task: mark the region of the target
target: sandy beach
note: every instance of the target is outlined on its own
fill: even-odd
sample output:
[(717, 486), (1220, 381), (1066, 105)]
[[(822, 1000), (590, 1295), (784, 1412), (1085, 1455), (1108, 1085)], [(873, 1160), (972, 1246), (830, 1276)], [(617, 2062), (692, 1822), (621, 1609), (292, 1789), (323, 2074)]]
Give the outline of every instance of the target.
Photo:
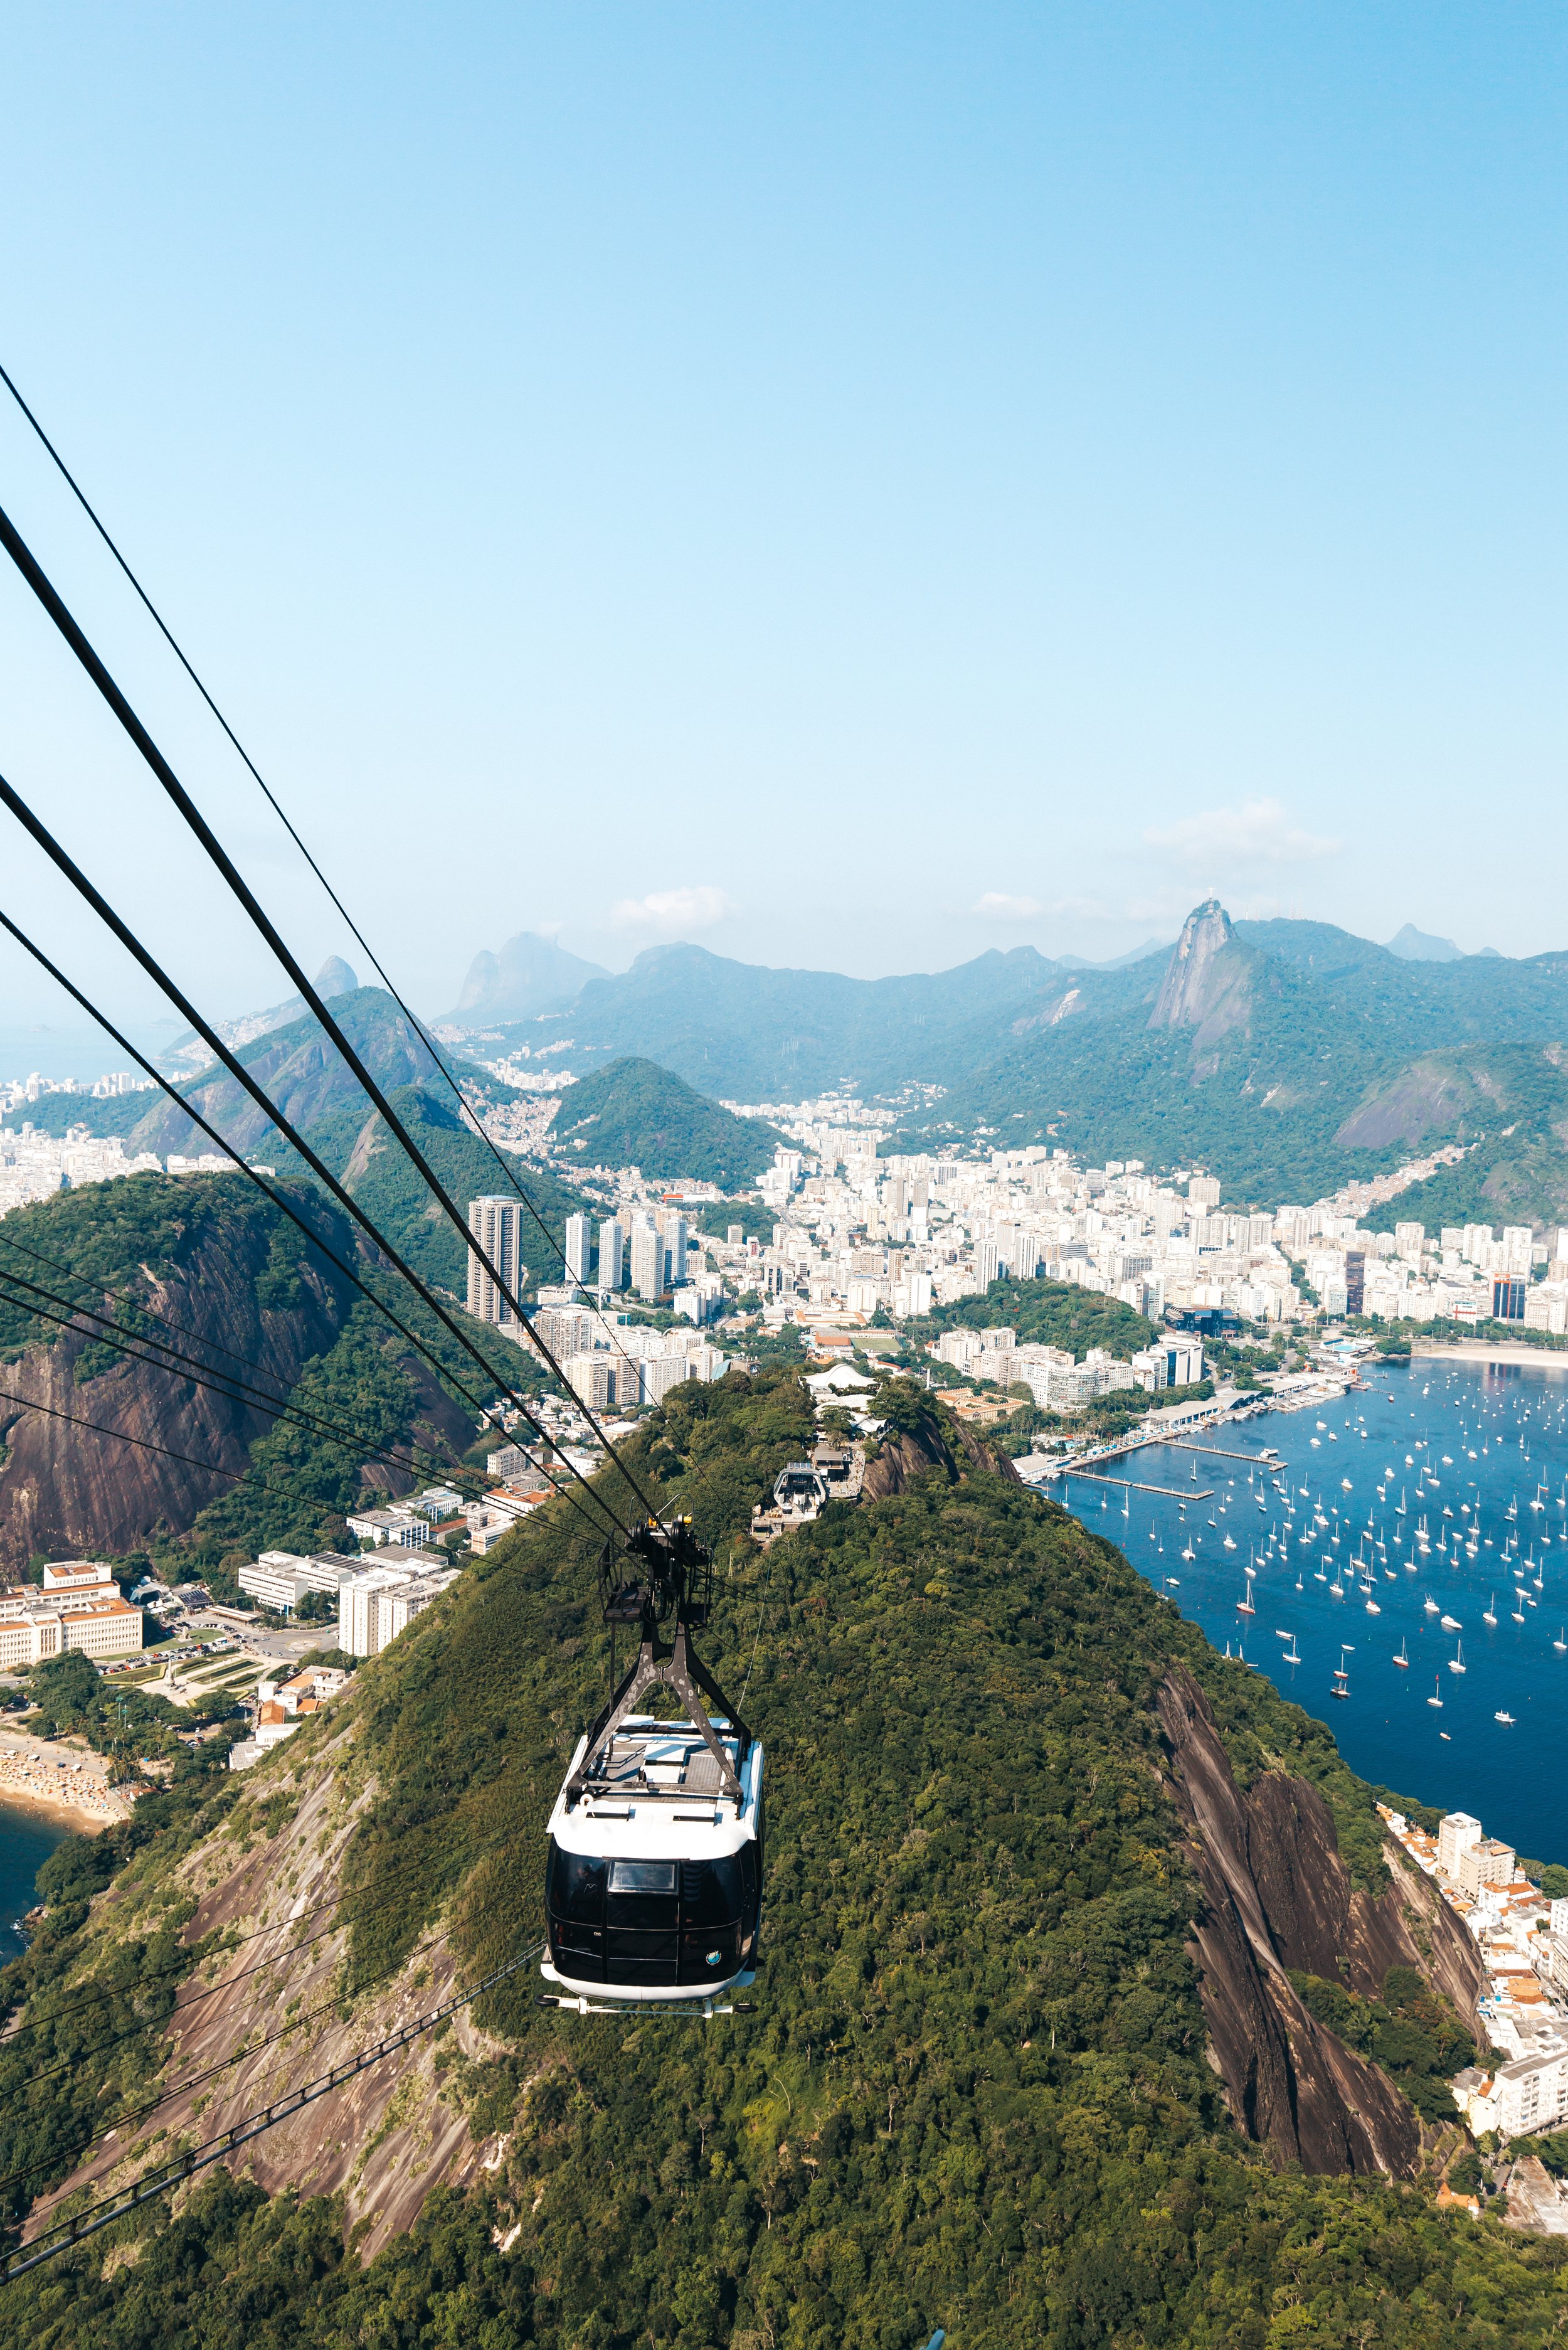
[(0, 1800), (52, 1813), (76, 1834), (95, 1832), (130, 1817), (130, 1809), (108, 1785), (99, 1756), (16, 1733), (0, 1732)]
[(1449, 1359), (1480, 1363), (1514, 1364), (1568, 1369), (1568, 1350), (1531, 1346), (1518, 1341), (1464, 1341), (1451, 1342), (1417, 1338), (1412, 1340), (1412, 1357)]

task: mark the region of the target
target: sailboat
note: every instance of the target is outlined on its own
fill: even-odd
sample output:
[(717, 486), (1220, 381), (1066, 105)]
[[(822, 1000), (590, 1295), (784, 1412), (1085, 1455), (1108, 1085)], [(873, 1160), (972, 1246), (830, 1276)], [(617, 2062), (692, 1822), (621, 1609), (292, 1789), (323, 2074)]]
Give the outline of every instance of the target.
[(1462, 1674), (1468, 1670), (1462, 1656), (1462, 1642), (1456, 1642), (1456, 1658), (1448, 1660), (1450, 1671)]
[(1444, 1702), (1440, 1694), (1440, 1677), (1435, 1679), (1435, 1690), (1433, 1695), (1427, 1700), (1428, 1705), (1441, 1710)]
[(1238, 1612), (1250, 1617), (1256, 1612), (1251, 1597), (1250, 1586), (1244, 1585), (1242, 1594), (1236, 1604)]
[(1560, 1627), (1560, 1632), (1552, 1644), (1559, 1653), (1568, 1651), (1568, 1627)]
[(1495, 1612), (1495, 1590), (1489, 1598), (1489, 1609), (1483, 1612), (1483, 1622), (1494, 1628), (1499, 1621)]
[(1393, 1659), (1396, 1666), (1402, 1669), (1408, 1669), (1409, 1660), (1407, 1655), (1407, 1639), (1402, 1639), (1401, 1648)]
[(1344, 1656), (1345, 1651), (1342, 1647), (1342, 1663), (1333, 1675), (1332, 1697), (1345, 1700), (1350, 1695), (1347, 1672), (1344, 1663)]

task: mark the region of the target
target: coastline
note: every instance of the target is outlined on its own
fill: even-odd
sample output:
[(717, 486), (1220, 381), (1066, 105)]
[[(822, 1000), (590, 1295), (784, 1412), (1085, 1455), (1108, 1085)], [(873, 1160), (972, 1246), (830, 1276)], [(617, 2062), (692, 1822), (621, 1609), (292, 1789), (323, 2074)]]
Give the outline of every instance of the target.
[(1568, 1350), (1531, 1346), (1519, 1341), (1443, 1341), (1414, 1337), (1411, 1342), (1412, 1358), (1542, 1366), (1558, 1365), (1568, 1370)]
[(120, 1814), (69, 1803), (45, 1794), (17, 1787), (7, 1779), (0, 1778), (0, 1813), (11, 1807), (47, 1821), (71, 1835), (95, 1835), (116, 1824)]
[(90, 1760), (79, 1749), (61, 1747), (18, 1733), (0, 1732), (0, 1802), (47, 1814), (76, 1833), (97, 1833), (129, 1817), (129, 1808), (110, 1790), (94, 1755)]

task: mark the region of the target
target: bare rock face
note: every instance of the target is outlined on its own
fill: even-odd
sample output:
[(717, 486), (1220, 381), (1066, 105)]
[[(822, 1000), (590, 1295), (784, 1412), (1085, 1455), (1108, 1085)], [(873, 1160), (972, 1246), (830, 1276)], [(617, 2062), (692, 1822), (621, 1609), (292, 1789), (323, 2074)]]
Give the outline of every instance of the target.
[[(161, 1525), (180, 1532), (246, 1467), (249, 1445), (275, 1422), (240, 1397), (125, 1357), (78, 1381), (77, 1365), (89, 1343), (86, 1336), (66, 1331), (53, 1346), (35, 1346), (5, 1369), (0, 1413), (0, 1567), (17, 1568), (33, 1556), (125, 1555)], [(255, 1284), (265, 1262), (266, 1232), (261, 1226), (239, 1235), (211, 1235), (177, 1273), (151, 1284), (146, 1302), (151, 1312), (180, 1326), (171, 1342), (214, 1373), (249, 1380), (268, 1392), (286, 1393), (310, 1357), (329, 1349), (348, 1309), (349, 1293), (315, 1271), (301, 1274), (302, 1303), (277, 1312), (259, 1306)], [(235, 1357), (267, 1367), (265, 1378), (245, 1369)]]
[(1250, 1003), (1250, 982), (1254, 955), (1237, 940), (1229, 918), (1219, 900), (1210, 898), (1189, 913), (1172, 953), (1148, 1024), (1150, 1028), (1195, 1029), (1195, 1047), (1210, 1045), (1233, 1029), (1246, 1024)]
[[(344, 1857), (374, 1783), (353, 1793), (332, 1768), (290, 1768), (287, 1750), (258, 1768), (257, 1794), (296, 1797), (295, 1816), (271, 1836), (222, 1832), (202, 1841), (181, 1865), (177, 1885), (199, 1905), (182, 1931), (187, 1943), (229, 1927), (244, 1935), (275, 1925), (277, 1938), (259, 1942), (264, 1954), (302, 1945), (291, 1964), (255, 1970), (254, 1945), (214, 1953), (164, 2028), (174, 2074), (192, 2084), (143, 2123), (102, 2144), (68, 2179), (36, 2204), (26, 2225), (31, 2237), (51, 2223), (63, 2199), (82, 2188), (110, 2192), (183, 2138), (207, 2142), (451, 1998), (458, 1988), (455, 1954), (439, 1933), (426, 1934), (388, 1984), (349, 2010), (334, 2002), (348, 1950), (346, 1929), (294, 1923), (339, 1894)], [(230, 2166), (272, 2194), (294, 2186), (303, 2194), (342, 2194), (364, 2260), (412, 2225), (436, 2185), (462, 2189), (499, 2159), (495, 2142), (477, 2139), (441, 2075), (453, 2049), (471, 2059), (497, 2053), (467, 2011), (459, 2011), (445, 2048), (428, 2034), (241, 2147)], [(105, 1914), (147, 1931), (122, 1891), (110, 1893)], [(233, 2063), (237, 2054), (284, 2032), (297, 2016), (304, 2026)], [(295, 1734), (321, 1756), (311, 1730)], [(228, 2065), (214, 2080), (202, 2080), (209, 2066)]]
[(877, 1500), (904, 1492), (916, 1476), (932, 1469), (941, 1469), (955, 1482), (971, 1468), (1019, 1482), (1012, 1459), (990, 1446), (962, 1421), (954, 1420), (950, 1440), (936, 1425), (920, 1436), (900, 1434), (883, 1440), (879, 1457), (867, 1467), (862, 1490), (862, 1500)]
[(1483, 1980), (1469, 1939), (1423, 1878), (1411, 1877), (1390, 1845), (1391, 1886), (1377, 1901), (1351, 1886), (1324, 1801), (1306, 1781), (1268, 1773), (1245, 1794), (1238, 1788), (1206, 1698), (1182, 1668), (1163, 1683), (1157, 1707), (1170, 1752), (1178, 1803), (1189, 1823), (1189, 1857), (1205, 1896), (1191, 1943), (1215, 2064), (1237, 2123), (1283, 2162), (1297, 2161), (1308, 2171), (1415, 2175), (1422, 2150), (1418, 2118), (1389, 2079), (1313, 2018), (1293, 1991), (1286, 1970), (1314, 1973), (1364, 1995), (1376, 1995), (1389, 1966), (1412, 1966), (1449, 1997), (1471, 2027)]

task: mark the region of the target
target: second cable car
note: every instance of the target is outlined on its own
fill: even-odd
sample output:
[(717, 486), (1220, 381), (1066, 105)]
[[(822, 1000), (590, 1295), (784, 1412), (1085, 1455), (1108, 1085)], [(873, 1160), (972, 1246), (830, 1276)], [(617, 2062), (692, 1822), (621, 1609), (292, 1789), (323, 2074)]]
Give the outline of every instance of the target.
[[(691, 1534), (690, 1520), (666, 1529), (650, 1524), (630, 1539), (618, 1582), (607, 1573), (605, 1615), (609, 1623), (637, 1622), (641, 1635), (639, 1656), (576, 1749), (550, 1818), (545, 1889), (546, 1953), (540, 1972), (557, 1991), (548, 2003), (585, 2008), (610, 2005), (700, 2006), (750, 1982), (757, 1962), (763, 1856), (763, 1749), (712, 1681), (691, 1648), (690, 1630), (708, 1620), (711, 1565)], [(669, 1689), (685, 1719), (660, 1718), (634, 1709), (656, 1687)], [(674, 1613), (670, 1647), (659, 1638), (659, 1618)]]

